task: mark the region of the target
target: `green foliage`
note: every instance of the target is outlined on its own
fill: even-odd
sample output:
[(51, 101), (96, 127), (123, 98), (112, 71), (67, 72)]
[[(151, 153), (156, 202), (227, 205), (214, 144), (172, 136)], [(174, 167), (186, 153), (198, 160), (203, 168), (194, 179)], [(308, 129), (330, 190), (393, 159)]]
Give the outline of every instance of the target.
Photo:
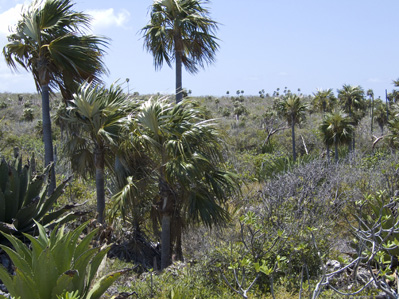
[[(37, 239), (27, 234), (23, 235), (31, 241), (31, 249), (14, 236), (4, 234), (6, 238), (10, 241), (14, 248), (14, 251), (6, 246), (0, 246), (10, 257), (16, 267), (15, 275), (11, 275), (1, 266), (0, 271), (0, 277), (7, 288), (12, 297), (16, 297), (36, 299), (52, 299), (62, 295), (62, 298), (76, 298), (77, 294), (83, 299), (98, 299), (117, 278), (121, 276), (124, 271), (119, 271), (108, 274), (100, 278), (94, 283), (99, 266), (109, 250), (110, 246), (103, 248), (91, 248), (90, 243), (98, 230), (92, 231), (79, 241), (80, 236), (89, 223), (83, 224), (73, 231), (65, 232), (64, 226), (55, 228), (47, 237), (44, 227), (36, 223), (40, 234)], [(65, 292), (72, 292), (66, 296)]]
[(222, 281), (214, 281), (209, 276), (209, 268), (206, 261), (199, 261), (199, 263), (192, 265), (185, 265), (178, 262), (173, 264), (162, 273), (158, 273), (152, 270), (141, 275), (139, 280), (137, 278), (131, 288), (123, 287), (122, 291), (129, 293), (133, 291), (137, 292), (137, 298), (163, 298), (168, 299), (172, 298), (177, 299), (183, 298), (186, 299), (199, 298), (206, 299), (229, 298), (241, 298), (236, 295), (224, 285)]
[(270, 178), (274, 178), (280, 174), (285, 173), (302, 164), (305, 164), (311, 161), (314, 157), (310, 155), (306, 155), (298, 157), (294, 162), (291, 156), (280, 156), (272, 154), (264, 154), (259, 156), (263, 158), (256, 160), (255, 165), (257, 168), (257, 175), (259, 180), (264, 180)]
[(80, 299), (80, 297), (78, 291), (74, 291), (76, 292), (67, 292), (64, 294), (60, 296), (61, 295), (57, 295), (57, 299)]
[(361, 220), (359, 223), (362, 229), (375, 235), (374, 241), (378, 243), (381, 249), (389, 255), (398, 256), (399, 254), (399, 221), (397, 207), (399, 200), (396, 196), (390, 199), (386, 191), (377, 191), (376, 194), (370, 194), (366, 196), (364, 200), (357, 202), (360, 207), (360, 211), (359, 216)]
[[(36, 174), (30, 165), (22, 166), (22, 159), (18, 158), (13, 163), (8, 163), (3, 159), (0, 163), (0, 231), (8, 233), (16, 233), (27, 232), (32, 233), (35, 225), (34, 221), (39, 221), (42, 225), (47, 226), (52, 223), (58, 223), (65, 222), (77, 216), (74, 212), (67, 213), (75, 205), (67, 205), (56, 210), (52, 210), (55, 203), (62, 193), (65, 186), (68, 180), (66, 180), (49, 196), (47, 195), (48, 187), (48, 177), (51, 167), (47, 167), (42, 174)], [(32, 165), (34, 162), (34, 158), (32, 158)]]
[(33, 110), (32, 108), (25, 108), (23, 111), (23, 119), (26, 121), (33, 121), (34, 117)]

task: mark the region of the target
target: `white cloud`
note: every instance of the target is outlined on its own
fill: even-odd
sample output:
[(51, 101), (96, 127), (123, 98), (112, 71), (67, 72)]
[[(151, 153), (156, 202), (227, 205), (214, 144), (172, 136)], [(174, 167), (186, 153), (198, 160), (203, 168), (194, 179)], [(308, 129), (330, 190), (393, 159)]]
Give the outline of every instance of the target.
[(14, 26), (20, 18), (23, 5), (21, 4), (17, 4), (17, 5), (1, 13), (0, 14), (0, 35), (7, 36), (10, 32), (9, 28)]
[(102, 10), (91, 10), (86, 12), (94, 18), (91, 23), (93, 31), (97, 31), (98, 29), (102, 29), (116, 26), (117, 27), (125, 27), (126, 24), (130, 17), (130, 13), (125, 9), (121, 9), (117, 14), (113, 8)]
[(379, 78), (370, 78), (366, 81), (372, 83), (381, 83), (386, 81)]

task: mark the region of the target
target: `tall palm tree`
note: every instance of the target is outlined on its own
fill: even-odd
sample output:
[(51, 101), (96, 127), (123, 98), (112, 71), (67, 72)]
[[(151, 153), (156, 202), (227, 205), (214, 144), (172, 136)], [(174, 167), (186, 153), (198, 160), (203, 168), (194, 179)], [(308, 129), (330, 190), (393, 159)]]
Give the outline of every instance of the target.
[(335, 162), (338, 162), (338, 145), (343, 144), (347, 144), (351, 142), (352, 134), (353, 130), (353, 126), (349, 117), (341, 110), (336, 110), (332, 112), (325, 115), (322, 123), (319, 128), (323, 138), (324, 143), (326, 144), (327, 150), (328, 160), (329, 158), (329, 150), (330, 146), (335, 145)]
[(295, 94), (290, 94), (285, 96), (277, 102), (277, 108), (278, 114), (286, 120), (291, 127), (292, 137), (292, 142), (293, 160), (296, 161), (295, 135), (295, 125), (300, 123), (304, 120), (306, 111), (307, 111), (308, 107), (301, 97)]
[(144, 46), (154, 57), (155, 68), (161, 68), (165, 61), (171, 68), (171, 62), (175, 59), (176, 75), (176, 103), (180, 102), (183, 98), (182, 91), (182, 66), (183, 64), (189, 73), (198, 73), (198, 66), (204, 68), (204, 63), (209, 64), (213, 62), (215, 58), (215, 53), (219, 47), (215, 33), (218, 27), (216, 22), (209, 18), (209, 11), (203, 6), (209, 1), (205, 0), (154, 0), (151, 10), (150, 22), (142, 30), (144, 34)]
[(113, 85), (108, 89), (94, 85), (94, 83), (85, 82), (79, 88), (76, 94), (73, 95), (73, 99), (67, 109), (63, 117), (69, 126), (70, 137), (65, 146), (65, 152), (71, 159), (73, 169), (85, 177), (87, 173), (94, 174), (96, 182), (97, 204), (98, 222), (104, 223), (105, 196), (104, 185), (104, 171), (106, 165), (111, 171), (113, 168), (114, 156), (112, 150), (115, 150), (115, 146), (126, 120), (126, 116), (129, 111), (127, 104), (127, 97), (119, 86)]
[(384, 133), (384, 126), (388, 124), (388, 120), (386, 107), (382, 101), (380, 100), (376, 100), (376, 106), (374, 114), (375, 115), (374, 117), (381, 131), (381, 135), (385, 134)]
[[(159, 216), (161, 225), (161, 269), (166, 268), (170, 264), (172, 246), (175, 245), (177, 255), (181, 259), (181, 241), (182, 229), (186, 221), (193, 222), (201, 221), (209, 226), (225, 221), (229, 216), (223, 205), (230, 196), (238, 190), (237, 180), (234, 175), (223, 168), (220, 141), (212, 120), (206, 120), (200, 111), (188, 102), (183, 101), (176, 105), (172, 105), (167, 99), (150, 99), (140, 106), (133, 120), (130, 134), (132, 145), (147, 158), (147, 181), (151, 182), (150, 186), (156, 186), (158, 192), (152, 206), (156, 208), (156, 212)], [(146, 189), (141, 191), (147, 193)]]
[(336, 103), (336, 98), (333, 92), (333, 89), (329, 88), (331, 89), (321, 90), (323, 89), (317, 89), (317, 92), (312, 94), (314, 94), (313, 105), (316, 109), (325, 113), (326, 112), (331, 112), (334, 107)]
[[(12, 33), (8, 37), (8, 44), (2, 49), (7, 63), (12, 69), (17, 69), (17, 64), (32, 73), (37, 89), (42, 95), (42, 112), (43, 138), (45, 149), (45, 166), (53, 161), (53, 152), (49, 100), (49, 92), (54, 89), (59, 89), (65, 99), (70, 99), (78, 83), (87, 79), (95, 81), (99, 80), (99, 74), (105, 71), (102, 59), (103, 51), (101, 47), (107, 45), (106, 39), (91, 35), (85, 35), (83, 30), (89, 27), (90, 18), (85, 14), (72, 10), (73, 3), (69, 0), (35, 0), (23, 13)], [(55, 189), (55, 174), (53, 170), (49, 193)]]
[(371, 133), (373, 133), (374, 119), (374, 93), (372, 89), (368, 89), (367, 92), (367, 96), (368, 96), (370, 101), (371, 119)]
[[(364, 90), (359, 86), (355, 86), (344, 84), (342, 88), (338, 90), (338, 97), (343, 109), (349, 116), (352, 120), (353, 127), (356, 126), (365, 114), (365, 109), (366, 107), (364, 99)], [(355, 132), (353, 130), (352, 143), (349, 143), (349, 151), (354, 150), (355, 146), (355, 135), (354, 137)]]

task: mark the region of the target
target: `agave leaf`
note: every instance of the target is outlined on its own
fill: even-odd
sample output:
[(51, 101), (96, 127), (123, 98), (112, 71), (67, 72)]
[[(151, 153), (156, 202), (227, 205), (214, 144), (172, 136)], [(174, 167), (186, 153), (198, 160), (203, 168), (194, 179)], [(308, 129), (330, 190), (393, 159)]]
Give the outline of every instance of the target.
[[(67, 238), (65, 234), (64, 235), (65, 226), (62, 226), (56, 225), (54, 229), (51, 232), (49, 236), (50, 247), (52, 247), (54, 247), (57, 243), (63, 239)], [(51, 244), (55, 244), (52, 246), (51, 245)]]
[[(74, 245), (75, 247), (77, 243), (81, 234), (85, 228), (86, 228), (89, 223), (89, 221), (86, 222), (82, 224), (72, 232), (70, 233), (72, 234), (71, 241)], [(76, 254), (76, 249), (74, 254), (76, 259), (79, 256), (77, 255)], [(87, 238), (87, 237), (88, 236), (84, 237)]]
[(50, 210), (53, 205), (62, 194), (63, 194), (65, 185), (69, 181), (71, 177), (70, 177), (58, 186), (54, 192), (45, 200), (43, 198), (42, 200), (39, 204), (39, 208), (38, 215), (34, 218), (39, 219), (40, 219), (45, 216), (46, 213)]
[[(61, 234), (59, 230), (56, 235), (51, 234), (50, 239), (51, 246), (50, 247), (55, 260), (55, 263), (57, 267), (59, 272), (64, 272), (70, 269), (71, 263), (76, 245), (72, 241), (71, 243), (72, 234), (64, 234), (60, 238)], [(56, 230), (54, 228), (53, 232)]]
[(37, 292), (40, 294), (39, 298), (51, 298), (52, 288), (48, 286), (55, 286), (59, 275), (59, 272), (56, 266), (56, 263), (50, 247), (46, 247), (40, 254), (36, 260), (33, 256), (32, 263), (32, 268), (34, 269), (34, 273), (33, 278), (37, 288)]
[(83, 238), (77, 247), (75, 251), (75, 257), (76, 259), (84, 253), (89, 247), (90, 243), (94, 237), (98, 232), (98, 229), (95, 229), (92, 231)]
[(18, 173), (17, 172), (14, 168), (11, 168), (11, 173), (9, 177), (9, 186), (6, 190), (4, 194), (6, 199), (6, 212), (5, 216), (6, 216), (5, 222), (6, 222), (10, 223), (15, 216), (18, 210), (19, 185)]
[(15, 216), (15, 217), (18, 221), (18, 226), (22, 228), (26, 226), (30, 223), (34, 224), (33, 223), (32, 219), (36, 216), (37, 212), (37, 204), (39, 200), (39, 199), (38, 195), (35, 199), (34, 197), (29, 204), (24, 206), (20, 209), (18, 211)]
[(43, 247), (43, 248), (48, 245), (49, 241), (47, 234), (44, 227), (38, 223), (38, 222), (34, 220), (34, 222), (35, 222), (39, 232), (39, 237), (37, 239), (41, 244)]
[(28, 264), (31, 264), (32, 260), (31, 256), (31, 252), (27, 246), (22, 241), (15, 237), (11, 235), (5, 234), (3, 232), (3, 236), (7, 238), (14, 248), (17, 253), (23, 257), (25, 261), (27, 261)]
[(101, 249), (101, 251), (96, 254), (92, 260), (88, 271), (88, 283), (90, 286), (93, 279), (94, 279), (100, 265), (103, 260), (108, 252), (111, 248), (111, 244), (106, 247)]
[(25, 206), (29, 204), (32, 199), (33, 198), (34, 198), (40, 195), (41, 191), (43, 188), (44, 180), (44, 176), (35, 176), (30, 182), (27, 187), (23, 201), (23, 206)]
[(0, 245), (0, 246), (8, 255), (14, 264), (17, 269), (21, 272), (28, 273), (30, 276), (32, 272), (32, 269), (30, 265), (27, 261), (23, 259), (23, 256), (6, 246), (2, 245)]
[(129, 271), (130, 270), (122, 270), (120, 271), (114, 272), (102, 277), (102, 278), (95, 283), (89, 292), (86, 297), (86, 299), (99, 299), (103, 294), (112, 284), (114, 282), (123, 274)]
[(8, 234), (10, 233), (14, 233), (18, 231), (17, 230), (13, 224), (6, 223), (4, 222), (0, 222), (0, 231)]
[(78, 271), (78, 275), (76, 275), (73, 279), (74, 288), (75, 290), (79, 290), (80, 294), (83, 296), (87, 293), (89, 286), (87, 283), (85, 278), (88, 265), (93, 257), (99, 250), (99, 248), (92, 248), (87, 250), (75, 260), (72, 266), (72, 268), (77, 270)]
[[(0, 190), (0, 221), (4, 221), (5, 220), (6, 210), (6, 203), (4, 194), (2, 190)], [(1, 181), (1, 177), (0, 179)]]
[(37, 290), (37, 287), (34, 282), (32, 278), (32, 273), (26, 273), (17, 268), (16, 270), (16, 274), (13, 280), (14, 284), (14, 293), (9, 292), (11, 294), (13, 298), (22, 298), (37, 299), (41, 299), (41, 298)]
[(29, 168), (28, 166), (24, 166), (24, 168), (20, 171), (19, 172), (19, 184), (18, 189), (19, 187), (18, 205), (18, 209), (21, 209), (22, 205), (23, 206), (25, 195), (26, 189), (27, 191), (29, 172)]
[(9, 167), (7, 163), (4, 159), (2, 159), (0, 165), (0, 191), (4, 192), (6, 188), (9, 177)]
[(28, 234), (23, 234), (25, 237), (31, 241), (32, 252), (32, 256), (36, 256), (36, 259), (40, 252), (46, 248), (47, 244), (48, 243), (44, 243), (44, 244), (34, 237)]
[(14, 293), (14, 286), (13, 279), (12, 277), (4, 267), (5, 266), (0, 265), (0, 278), (3, 283), (6, 287), (7, 289), (10, 293)]
[(55, 286), (52, 290), (51, 294), (51, 298), (57, 298), (57, 296), (64, 294), (62, 293), (73, 291), (73, 285), (72, 281), (76, 274), (77, 276), (78, 274), (76, 270), (68, 270), (61, 274), (58, 278)]
[[(66, 205), (63, 207), (53, 212), (51, 212), (45, 215), (40, 222), (41, 222), (42, 225), (45, 226), (58, 219), (64, 214), (68, 211), (74, 208), (79, 205), (71, 204), (73, 205)], [(75, 219), (72, 217), (70, 217), (68, 221)], [(79, 216), (77, 213), (75, 218), (78, 217)], [(59, 223), (59, 221), (56, 222)]]
[(50, 225), (54, 225), (55, 224), (59, 225), (59, 224), (63, 225), (64, 224), (72, 221), (84, 215), (88, 214), (88, 212), (75, 211), (67, 214), (55, 220), (51, 223), (46, 226), (46, 227), (50, 227)]

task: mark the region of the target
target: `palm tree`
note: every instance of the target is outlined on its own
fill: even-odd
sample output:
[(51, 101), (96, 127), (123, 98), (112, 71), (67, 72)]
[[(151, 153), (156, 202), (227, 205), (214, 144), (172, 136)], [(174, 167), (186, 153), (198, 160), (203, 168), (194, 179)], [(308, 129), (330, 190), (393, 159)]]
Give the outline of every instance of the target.
[[(45, 149), (45, 166), (49, 165), (54, 160), (53, 153), (49, 100), (49, 92), (54, 89), (59, 89), (65, 99), (70, 99), (78, 83), (88, 79), (98, 81), (98, 75), (106, 70), (102, 62), (103, 51), (100, 46), (107, 46), (106, 40), (97, 36), (85, 35), (83, 31), (89, 27), (90, 18), (85, 14), (72, 10), (73, 3), (69, 0), (35, 0), (22, 14), (12, 34), (8, 35), (8, 44), (2, 49), (7, 63), (13, 69), (17, 69), (17, 64), (32, 73), (37, 89), (42, 95), (42, 114), (43, 138)], [(55, 187), (55, 173), (53, 170), (49, 191), (51, 194)]]
[(368, 89), (367, 91), (367, 95), (370, 99), (371, 117), (371, 133), (373, 133), (374, 119), (374, 93), (372, 89)]
[[(168, 100), (169, 99), (151, 99), (141, 104), (133, 120), (130, 132), (132, 146), (142, 155), (141, 159), (147, 159), (148, 170), (146, 180), (149, 186), (156, 186), (158, 192), (151, 192), (157, 195), (152, 205), (159, 217), (161, 225), (161, 269), (166, 268), (170, 263), (173, 244), (178, 257), (182, 259), (181, 244), (182, 229), (185, 222), (202, 222), (209, 226), (226, 221), (229, 216), (223, 205), (230, 196), (238, 190), (238, 185), (234, 175), (224, 170), (222, 166), (223, 158), (221, 154), (220, 141), (212, 120), (206, 120), (200, 110), (185, 100), (174, 106)], [(141, 193), (148, 193), (146, 189), (142, 189)]]
[(324, 90), (320, 89), (317, 89), (317, 92), (312, 94), (314, 94), (313, 105), (316, 109), (325, 113), (326, 112), (331, 112), (334, 107), (336, 102), (336, 98), (335, 97), (332, 88)]
[(295, 124), (299, 124), (305, 118), (305, 114), (308, 108), (307, 104), (304, 103), (302, 98), (295, 94), (288, 94), (281, 99), (277, 103), (277, 108), (278, 114), (286, 120), (291, 127), (292, 136), (292, 140), (293, 160), (296, 161), (295, 137)]
[(205, 63), (208, 64), (213, 62), (215, 58), (215, 53), (219, 47), (217, 39), (214, 35), (218, 27), (216, 22), (209, 18), (209, 11), (202, 6), (208, 2), (207, 0), (155, 0), (151, 9), (151, 16), (149, 24), (142, 29), (144, 33), (144, 46), (154, 57), (155, 68), (161, 68), (164, 61), (171, 67), (171, 62), (175, 59), (176, 69), (176, 103), (182, 101), (182, 63), (188, 72), (193, 74), (198, 72), (198, 65), (203, 68)]
[(353, 131), (353, 126), (349, 117), (341, 110), (336, 110), (333, 112), (325, 115), (322, 123), (319, 128), (323, 138), (324, 143), (326, 144), (327, 150), (328, 160), (329, 158), (329, 150), (330, 146), (335, 145), (335, 162), (338, 162), (338, 145), (343, 144), (347, 144), (351, 142), (352, 135)]
[(94, 174), (96, 182), (97, 204), (98, 222), (104, 223), (105, 196), (104, 187), (104, 171), (106, 165), (111, 171), (113, 168), (114, 155), (111, 151), (115, 146), (125, 122), (129, 109), (127, 105), (127, 96), (123, 94), (122, 89), (118, 86), (113, 85), (108, 89), (96, 86), (92, 83), (85, 82), (79, 88), (72, 100), (63, 117), (69, 126), (70, 137), (65, 146), (65, 152), (70, 157), (74, 171), (86, 177), (87, 174)]
[[(356, 126), (365, 114), (365, 110), (364, 91), (360, 86), (354, 86), (345, 84), (342, 88), (338, 90), (338, 97), (343, 109), (349, 116), (352, 120), (353, 126)], [(349, 143), (349, 151), (354, 150), (355, 146), (355, 138), (353, 130), (352, 143)]]
[(399, 146), (399, 112), (398, 114), (399, 108), (396, 104), (396, 107), (393, 107), (396, 112), (393, 117), (389, 120), (388, 119), (387, 125), (389, 129), (389, 131), (386, 137), (388, 138), (389, 145), (394, 148), (397, 149)]
[(381, 135), (385, 134), (384, 133), (384, 126), (388, 124), (387, 110), (384, 104), (381, 100), (376, 100), (376, 106), (374, 114), (374, 117), (381, 131)]

